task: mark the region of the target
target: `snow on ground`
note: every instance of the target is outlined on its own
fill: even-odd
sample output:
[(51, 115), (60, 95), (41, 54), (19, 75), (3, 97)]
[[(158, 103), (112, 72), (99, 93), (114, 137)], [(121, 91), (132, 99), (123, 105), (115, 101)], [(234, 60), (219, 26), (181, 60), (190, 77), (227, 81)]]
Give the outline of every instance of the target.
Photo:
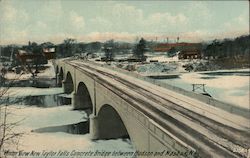
[[(66, 98), (72, 98), (74, 92), (73, 92), (69, 94), (61, 93), (63, 94), (59, 94), (59, 96)], [(62, 89), (62, 91), (63, 91), (63, 90)]]
[(55, 76), (55, 70), (53, 64), (51, 60), (48, 61), (48, 63), (49, 64), (43, 65), (48, 67), (48, 69), (46, 69), (46, 70), (39, 73), (38, 72), (38, 77), (41, 77), (46, 78), (44, 77), (50, 78), (54, 78)]
[[(92, 141), (89, 134), (82, 135), (78, 134), (74, 134), (66, 133), (62, 131), (58, 130), (50, 132), (41, 132), (37, 133), (36, 129), (59, 126), (69, 125), (78, 123), (87, 120), (87, 114), (83, 111), (72, 110), (72, 106), (60, 106), (47, 108), (43, 108), (34, 106), (26, 105), (9, 105), (7, 110), (11, 113), (7, 118), (7, 122), (10, 123), (21, 121), (18, 126), (14, 127), (14, 132), (18, 133), (22, 132), (26, 133), (20, 138), (18, 146), (12, 144), (5, 146), (5, 149), (9, 149), (12, 151), (24, 151), (29, 152), (33, 151), (40, 152), (46, 151), (47, 152), (54, 151), (52, 152), (66, 151), (71, 153), (75, 153), (73, 151), (81, 152), (96, 151), (107, 151), (114, 152), (112, 151), (133, 152), (134, 150), (130, 141), (127, 139), (101, 140), (96, 141)], [(43, 95), (58, 94), (62, 92), (62, 88), (44, 88), (22, 87), (11, 87), (8, 91), (8, 95), (12, 97)], [(94, 156), (102, 158), (105, 156)], [(3, 118), (4, 117), (0, 117), (1, 123)], [(0, 115), (2, 115), (4, 111), (2, 110)], [(14, 156), (8, 156), (8, 158), (12, 158)], [(45, 157), (44, 155), (39, 157)]]
[[(10, 97), (14, 97), (31, 96), (48, 95), (59, 94), (59, 93), (63, 93), (63, 89), (61, 88), (43, 88), (27, 87), (10, 87), (7, 92), (7, 93), (4, 94), (5, 97), (9, 96)], [(6, 88), (1, 87), (0, 90), (0, 92), (4, 89)]]
[(64, 125), (76, 123), (86, 120), (86, 113), (82, 111), (80, 111), (72, 110), (72, 106), (62, 106), (47, 108), (42, 108), (33, 106), (14, 105), (10, 106), (8, 110), (12, 112), (13, 116), (8, 120), (12, 122), (24, 119), (24, 120), (21, 125), (19, 130), (31, 131), (33, 129), (51, 126)]
[[(64, 125), (76, 123), (86, 120), (86, 113), (82, 111), (73, 111), (71, 106), (66, 106), (56, 107), (50, 108), (28, 107), (16, 105), (10, 106), (8, 110), (12, 111), (12, 116), (7, 121), (12, 122), (18, 121), (24, 119), (19, 126), (15, 127), (15, 131), (21, 132), (25, 132), (25, 135), (20, 139), (19, 143), (18, 150), (42, 152), (44, 150), (49, 152), (50, 151), (58, 152), (59, 150), (64, 151), (72, 152), (73, 150), (82, 152), (91, 151), (95, 152), (96, 150), (103, 151), (111, 151), (109, 152), (118, 151), (134, 151), (131, 144), (128, 140), (117, 139), (113, 140), (104, 140), (92, 141), (89, 134), (81, 135), (72, 134), (61, 132), (42, 133), (30, 132), (32, 130), (43, 127), (55, 126), (60, 125)], [(8, 149), (14, 150), (11, 145)], [(102, 155), (98, 157), (103, 157)]]
[[(214, 76), (206, 75), (198, 73), (186, 73), (181, 76), (183, 77), (181, 77), (184, 82), (191, 83), (203, 83), (207, 85), (208, 86), (217, 88), (230, 89), (239, 88), (247, 85), (248, 83), (249, 85), (249, 80), (247, 80), (248, 76), (232, 76), (234, 75), (226, 76)], [(203, 77), (207, 77), (210, 79), (203, 79)]]
[[(57, 152), (60, 150), (62, 151), (65, 150), (70, 152), (74, 151), (73, 150), (82, 152), (87, 151), (91, 151), (95, 152), (96, 150), (103, 151), (120, 151), (118, 150), (125, 151), (133, 151), (130, 144), (120, 139), (114, 140), (101, 140), (93, 142), (90, 140), (90, 136), (88, 135), (74, 135), (66, 133), (60, 132), (56, 132), (58, 133), (31, 133), (22, 139), (20, 143), (23, 145), (19, 147), (19, 150), (31, 151), (33, 150), (38, 151), (42, 151), (44, 150), (49, 151), (53, 151)], [(103, 158), (105, 156), (98, 156)]]
[[(54, 78), (55, 76), (55, 72), (54, 67), (52, 63), (53, 62), (49, 60), (47, 65), (46, 63), (44, 66), (48, 67), (48, 68), (42, 71), (41, 70), (38, 74), (37, 73), (38, 77), (45, 78)], [(17, 74), (13, 72), (8, 72), (5, 77), (8, 79), (13, 80), (17, 79), (21, 80), (30, 79), (32, 78), (32, 74), (28, 72), (26, 73), (20, 74), (22, 75), (18, 74)]]
[[(191, 91), (192, 89), (192, 84), (205, 84), (206, 90), (213, 98), (242, 107), (249, 109), (250, 102), (249, 95), (250, 97), (249, 88), (250, 84), (249, 80), (249, 76), (229, 75), (222, 76), (220, 75), (210, 75), (199, 73), (184, 73), (179, 77), (181, 78), (162, 80), (162, 81), (175, 86)], [(240, 70), (235, 71), (240, 73)], [(222, 71), (214, 71), (215, 72), (222, 72)], [(214, 72), (212, 71), (211, 71), (212, 74)], [(228, 72), (232, 72), (233, 71), (228, 71)], [(226, 70), (223, 71), (223, 72), (227, 71)]]
[(161, 56), (156, 56), (148, 57), (147, 59), (148, 63), (150, 60), (157, 60), (159, 62), (178, 62), (179, 61), (178, 56), (170, 57), (169, 57), (165, 55), (159, 55)]
[(29, 73), (30, 74), (24, 74), (20, 75), (22, 74), (17, 74), (13, 72), (8, 72), (5, 76), (5, 78), (10, 80), (14, 80), (21, 79), (19, 80), (24, 79), (28, 79), (32, 77), (33, 76)]

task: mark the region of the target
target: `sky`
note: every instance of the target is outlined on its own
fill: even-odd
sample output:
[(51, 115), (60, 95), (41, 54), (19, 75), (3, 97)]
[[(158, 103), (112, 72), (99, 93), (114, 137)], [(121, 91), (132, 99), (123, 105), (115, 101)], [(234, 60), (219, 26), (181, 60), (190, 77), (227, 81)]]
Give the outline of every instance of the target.
[(149, 40), (165, 41), (168, 37), (170, 42), (174, 42), (180, 36), (180, 41), (195, 42), (206, 41), (216, 39), (231, 38), (249, 33), (249, 1), (243, 1), (163, 1), (165, 0), (157, 1), (144, 0), (134, 1), (107, 1), (61, 0), (0, 0), (0, 44), (27, 44), (29, 40), (40, 43), (49, 41), (55, 43), (60, 43), (67, 38), (75, 38), (79, 42), (102, 41), (113, 39), (119, 41), (127, 41), (131, 42), (135, 41), (139, 38), (143, 37)]

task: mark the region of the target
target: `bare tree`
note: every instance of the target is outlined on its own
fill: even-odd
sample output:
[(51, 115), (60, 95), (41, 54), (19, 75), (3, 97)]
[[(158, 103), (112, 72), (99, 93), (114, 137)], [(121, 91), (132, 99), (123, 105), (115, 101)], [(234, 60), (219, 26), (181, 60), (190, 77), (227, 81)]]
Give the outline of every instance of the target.
[[(8, 84), (1, 84), (0, 87), (0, 157), (1, 157), (5, 156), (3, 155), (2, 154), (4, 150), (7, 145), (13, 145), (16, 147), (18, 147), (20, 137), (25, 133), (22, 132), (16, 132), (15, 129), (19, 124), (22, 120), (13, 122), (8, 121), (8, 118), (11, 117), (12, 114), (8, 108), (9, 102), (9, 97), (7, 94), (10, 87), (13, 81)], [(2, 77), (6, 77), (2, 74), (1, 75)], [(18, 79), (17, 77), (16, 79)], [(4, 85), (6, 86), (3, 86)]]
[(63, 52), (63, 57), (69, 57), (73, 55), (78, 52), (78, 48), (77, 41), (76, 39), (68, 38), (64, 40), (62, 44)]
[(103, 48), (105, 53), (106, 61), (112, 61), (114, 58), (114, 48), (115, 50), (114, 46), (115, 48), (114, 41), (115, 40), (108, 40), (110, 41), (106, 41), (104, 44), (104, 48)]

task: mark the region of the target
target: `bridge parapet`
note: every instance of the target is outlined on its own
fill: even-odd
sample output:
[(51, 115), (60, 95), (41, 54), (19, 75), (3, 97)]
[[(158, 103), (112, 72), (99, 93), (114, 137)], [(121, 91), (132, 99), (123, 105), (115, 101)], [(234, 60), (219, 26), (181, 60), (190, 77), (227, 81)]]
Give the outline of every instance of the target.
[(195, 93), (191, 91), (188, 91), (184, 89), (171, 85), (165, 82), (164, 82), (154, 79), (144, 76), (140, 75), (140, 74), (125, 70), (117, 67), (115, 68), (111, 66), (97, 63), (92, 62), (88, 61), (83, 61), (88, 63), (107, 68), (111, 70), (131, 76), (142, 80), (159, 86), (176, 92), (180, 94), (182, 94), (189, 97), (194, 98), (200, 101), (215, 107), (222, 109), (231, 113), (246, 117), (246, 118), (250, 118), (250, 109), (243, 108), (232, 104), (226, 103), (222, 101), (203, 95)]

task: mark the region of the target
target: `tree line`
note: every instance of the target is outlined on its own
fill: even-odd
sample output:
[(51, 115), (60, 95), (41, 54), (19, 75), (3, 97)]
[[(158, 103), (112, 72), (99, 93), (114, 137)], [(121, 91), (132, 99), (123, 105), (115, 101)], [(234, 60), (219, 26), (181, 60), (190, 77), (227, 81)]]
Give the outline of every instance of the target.
[[(31, 42), (27, 45), (20, 46), (18, 45), (14, 45), (0, 46), (0, 51), (1, 56), (12, 58), (15, 60), (15, 55), (19, 49), (31, 51), (32, 52), (38, 54), (42, 53), (42, 48), (51, 48), (51, 47), (55, 48), (57, 58), (61, 58), (73, 56), (77, 54), (92, 54), (98, 52), (103, 52), (105, 57), (109, 60), (114, 59), (115, 54), (124, 53), (124, 54), (132, 52), (135, 58), (144, 59), (145, 58), (144, 53), (150, 50), (152, 43), (142, 38), (136, 43), (121, 42), (117, 42), (113, 40), (109, 40), (105, 42), (88, 42), (90, 43), (78, 42), (76, 39), (68, 38), (59, 44), (54, 44), (51, 42), (47, 42), (39, 44), (35, 42)], [(218, 40), (216, 39), (209, 43), (202, 43), (203, 48), (202, 53), (203, 51), (203, 57), (214, 58), (235, 58), (244, 57), (249, 55), (249, 47), (250, 39), (249, 35), (244, 35), (234, 39), (230, 39)]]
[(250, 41), (250, 35), (245, 35), (232, 39), (228, 39), (218, 40), (216, 39), (212, 41), (212, 42), (208, 44), (204, 44), (204, 47), (203, 54), (205, 57), (222, 58), (239, 58), (249, 56), (250, 49), (249, 45)]
[(19, 50), (23, 50), (34, 53), (35, 54), (42, 54), (44, 48), (55, 48), (57, 58), (63, 58), (72, 56), (76, 55), (87, 54), (91, 54), (101, 52), (103, 52), (105, 57), (109, 59), (107, 60), (111, 60), (114, 58), (115, 54), (124, 54), (129, 53), (132, 49), (134, 54), (134, 55), (139, 58), (143, 58), (144, 57), (143, 53), (147, 50), (145, 49), (144, 51), (144, 46), (146, 49), (146, 42), (147, 41), (142, 38), (139, 42), (140, 43), (136, 44), (125, 42), (117, 42), (112, 39), (102, 43), (102, 42), (95, 41), (97, 42), (91, 42), (87, 43), (79, 42), (78, 43), (76, 39), (68, 38), (61, 43), (59, 44), (54, 44), (51, 42), (47, 42), (39, 44), (35, 42), (29, 42), (28, 45), (18, 46), (20, 45), (14, 45), (0, 46), (1, 50), (1, 56), (7, 57), (16, 60), (15, 58), (18, 51)]

